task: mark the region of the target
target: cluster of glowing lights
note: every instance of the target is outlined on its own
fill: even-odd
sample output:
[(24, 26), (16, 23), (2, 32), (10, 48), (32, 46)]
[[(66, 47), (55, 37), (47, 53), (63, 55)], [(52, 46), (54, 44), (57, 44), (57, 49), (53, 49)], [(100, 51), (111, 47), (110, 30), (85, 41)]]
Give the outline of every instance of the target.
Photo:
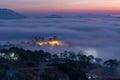
[(4, 53), (0, 53), (0, 58), (10, 59), (14, 60), (18, 60), (18, 55), (13, 52), (8, 54)]
[(36, 41), (35, 43), (40, 46), (46, 45), (55, 46), (59, 46), (63, 45), (63, 42), (59, 40), (52, 40), (48, 41)]

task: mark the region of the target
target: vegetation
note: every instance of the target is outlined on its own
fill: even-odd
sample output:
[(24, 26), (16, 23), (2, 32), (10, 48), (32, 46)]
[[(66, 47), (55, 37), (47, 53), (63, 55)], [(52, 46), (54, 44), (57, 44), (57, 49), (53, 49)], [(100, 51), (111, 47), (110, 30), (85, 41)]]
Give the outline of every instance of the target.
[[(79, 53), (69, 52), (71, 51), (66, 51), (62, 53), (58, 54), (52, 54), (48, 52), (46, 52), (42, 50), (38, 50), (34, 51), (22, 49), (23, 48), (11, 47), (13, 48), (5, 49), (1, 49), (0, 52), (0, 63), (7, 62), (7, 63), (12, 61), (12, 64), (10, 62), (11, 66), (13, 64), (15, 68), (16, 67), (15, 64), (18, 65), (25, 65), (31, 67), (39, 67), (40, 63), (47, 63), (47, 62), (49, 63), (48, 66), (53, 66), (55, 67), (60, 71), (68, 75), (70, 80), (92, 80), (93, 78), (88, 77), (89, 75), (88, 76), (89, 71), (92, 71), (90, 70), (98, 68), (103, 67), (103, 68), (105, 67), (106, 70), (110, 70), (115, 71), (120, 66), (120, 62), (118, 60), (112, 59), (107, 60), (103, 62), (104, 66), (102, 65), (102, 59), (100, 58), (95, 58), (95, 57), (91, 55), (87, 56), (81, 51)], [(49, 80), (47, 79), (42, 79), (45, 80)], [(26, 64), (23, 63), (26, 62)], [(0, 69), (2, 69), (1, 67)], [(46, 76), (45, 74), (44, 76)], [(52, 78), (51, 80), (53, 80)]]

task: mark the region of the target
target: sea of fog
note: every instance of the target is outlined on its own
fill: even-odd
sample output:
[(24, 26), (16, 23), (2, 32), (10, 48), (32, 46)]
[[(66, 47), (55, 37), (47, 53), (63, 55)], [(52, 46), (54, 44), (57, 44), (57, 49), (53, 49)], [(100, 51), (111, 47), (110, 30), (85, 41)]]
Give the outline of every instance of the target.
[[(47, 38), (54, 36), (57, 36), (57, 38), (63, 41), (69, 45), (62, 46), (58, 47), (59, 46), (51, 48), (47, 47), (37, 47), (38, 48), (36, 49), (41, 49), (55, 53), (59, 53), (64, 51), (66, 50), (78, 52), (82, 49), (83, 50), (85, 50), (85, 54), (89, 55), (91, 54), (97, 57), (108, 58), (115, 58), (119, 59), (120, 55), (120, 18), (50, 18), (36, 19), (32, 19), (28, 18), (30, 19), (8, 20), (0, 20), (0, 44), (6, 44), (8, 41), (12, 43), (23, 41), (28, 41), (32, 40), (35, 36), (41, 36)], [(35, 49), (36, 47), (28, 46), (25, 47)]]

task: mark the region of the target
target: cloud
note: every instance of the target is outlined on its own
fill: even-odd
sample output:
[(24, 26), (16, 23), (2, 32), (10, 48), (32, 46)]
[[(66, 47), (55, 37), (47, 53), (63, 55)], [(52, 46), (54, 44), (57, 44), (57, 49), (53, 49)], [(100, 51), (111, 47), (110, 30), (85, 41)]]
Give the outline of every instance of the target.
[[(111, 57), (120, 59), (119, 58), (120, 54), (119, 55), (120, 49), (119, 51), (120, 46), (120, 42), (119, 44), (120, 38), (120, 34), (119, 36), (120, 31), (119, 24), (120, 26), (119, 19), (119, 18), (110, 19), (106, 18), (105, 19), (99, 18), (100, 19), (90, 18), (91, 19), (84, 18), (80, 19), (76, 18), (68, 19), (70, 18), (65, 18), (61, 19), (32, 19), (14, 20), (1, 20), (0, 23), (0, 43), (8, 41), (12, 41), (13, 42), (15, 41), (26, 40), (30, 41), (31, 40), (36, 36), (43, 36), (47, 38), (48, 38), (55, 35), (56, 36), (60, 39), (71, 45), (67, 46), (61, 47), (55, 50), (49, 50), (54, 52), (54, 51), (58, 52), (60, 51), (69, 50), (78, 51), (83, 48), (87, 48), (90, 49), (91, 52), (89, 53), (95, 53), (95, 55), (99, 55), (100, 57), (107, 58)], [(42, 47), (41, 49), (43, 49)], [(92, 52), (91, 50), (92, 48)]]

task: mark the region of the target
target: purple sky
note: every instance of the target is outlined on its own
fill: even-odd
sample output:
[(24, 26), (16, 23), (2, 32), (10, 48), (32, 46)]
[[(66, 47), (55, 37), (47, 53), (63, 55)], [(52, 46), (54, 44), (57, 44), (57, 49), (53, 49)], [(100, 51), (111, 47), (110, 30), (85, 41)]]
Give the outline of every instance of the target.
[(17, 11), (23, 13), (35, 14), (54, 13), (73, 13), (88, 12), (95, 12), (108, 13), (116, 15), (119, 15), (120, 13), (120, 0), (0, 0), (0, 8), (9, 8)]

